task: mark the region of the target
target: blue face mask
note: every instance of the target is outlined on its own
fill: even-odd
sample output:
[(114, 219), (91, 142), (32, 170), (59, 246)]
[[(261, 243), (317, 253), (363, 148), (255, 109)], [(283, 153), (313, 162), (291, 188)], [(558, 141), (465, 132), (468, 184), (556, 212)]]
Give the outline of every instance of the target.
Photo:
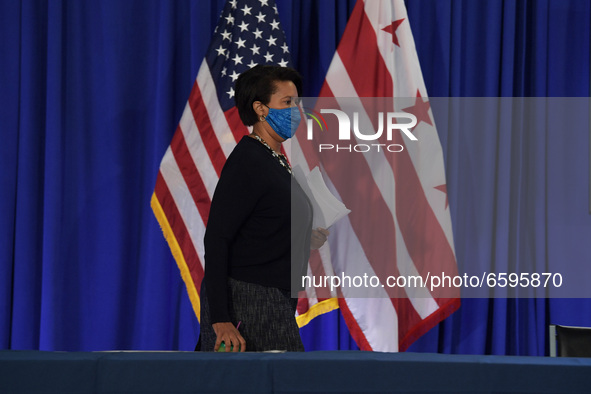
[(289, 139), (293, 136), (301, 121), (301, 115), (298, 107), (293, 107), (282, 109), (274, 109), (269, 107), (269, 112), (265, 119), (278, 135), (285, 140)]

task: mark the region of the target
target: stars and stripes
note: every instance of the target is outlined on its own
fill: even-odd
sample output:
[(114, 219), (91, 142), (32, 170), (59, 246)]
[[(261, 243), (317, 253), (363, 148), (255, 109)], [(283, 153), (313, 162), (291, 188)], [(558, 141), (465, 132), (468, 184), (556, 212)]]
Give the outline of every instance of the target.
[(248, 131), (241, 121), (234, 103), (235, 83), (241, 73), (259, 64), (275, 64), (287, 67), (291, 62), (289, 50), (279, 22), (278, 12), (273, 0), (231, 0), (226, 3), (222, 12), (208, 51), (202, 63), (182, 117), (171, 142), (162, 160), (151, 202), (154, 213), (159, 222), (180, 270), (196, 315), (200, 318), (200, 307), (199, 290), (204, 271), (204, 251), (203, 240), (212, 196), (224, 163), (236, 144)]
[(218, 97), (223, 112), (234, 106), (234, 84), (239, 74), (259, 64), (275, 64), (285, 67), (291, 64), (290, 52), (286, 43), (284, 33), (280, 26), (278, 13), (275, 4), (270, 1), (234, 1), (227, 2), (214, 33), (206, 59), (211, 75), (216, 79), (215, 83)]

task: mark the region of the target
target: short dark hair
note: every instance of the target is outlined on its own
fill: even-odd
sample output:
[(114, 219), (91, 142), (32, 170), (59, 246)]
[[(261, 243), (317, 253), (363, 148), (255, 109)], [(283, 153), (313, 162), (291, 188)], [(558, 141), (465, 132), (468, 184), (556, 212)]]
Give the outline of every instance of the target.
[(258, 65), (240, 74), (235, 85), (235, 102), (242, 122), (247, 126), (254, 125), (258, 120), (258, 116), (252, 106), (255, 101), (260, 101), (264, 104), (268, 104), (272, 94), (276, 92), (277, 88), (274, 82), (283, 81), (292, 81), (296, 87), (298, 92), (298, 96), (301, 96), (302, 88), (302, 77), (297, 71), (291, 68), (272, 65)]

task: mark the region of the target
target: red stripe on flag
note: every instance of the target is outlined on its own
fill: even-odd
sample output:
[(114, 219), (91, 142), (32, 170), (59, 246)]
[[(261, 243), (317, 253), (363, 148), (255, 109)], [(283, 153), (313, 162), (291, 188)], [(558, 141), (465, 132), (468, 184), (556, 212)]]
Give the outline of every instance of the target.
[(189, 151), (182, 131), (178, 125), (170, 146), (175, 159), (183, 177), (205, 225), (207, 224), (211, 202), (201, 176)]
[(304, 295), (300, 295), (298, 300), (297, 309), (298, 314), (301, 315), (305, 314), (309, 309), (309, 303), (308, 298), (306, 298), (304, 293)]
[(338, 301), (341, 312), (349, 330), (350, 334), (353, 338), (360, 349), (366, 351), (373, 351), (373, 350), (367, 339), (354, 316), (350, 310), (344, 298), (339, 298)]
[(439, 308), (432, 314), (426, 318), (420, 323), (411, 328), (404, 337), (401, 338), (399, 342), (399, 351), (406, 351), (410, 345), (458, 309), (461, 303), (460, 298), (453, 298), (449, 299), (439, 299)]
[[(448, 275), (453, 276), (457, 274), (457, 266), (454, 254), (445, 234), (428, 201), (417, 173), (406, 149), (396, 154), (396, 161), (389, 161), (392, 167), (397, 184), (405, 187), (396, 187), (396, 213), (401, 231), (408, 251), (418, 272), (425, 279), (428, 273), (437, 274), (444, 272)], [(435, 290), (434, 297), (446, 297), (459, 296), (459, 292), (439, 291)], [(403, 145), (405, 144), (401, 135), (393, 137), (393, 142)]]
[(159, 171), (154, 191), (157, 198), (167, 219), (181, 250), (190, 272), (197, 291), (200, 292), (200, 285), (204, 272), (203, 267), (181, 214), (178, 209), (176, 204), (160, 171)]
[(212, 125), (206, 108), (203, 99), (202, 95), (197, 82), (195, 82), (188, 101), (193, 114), (194, 119), (201, 137), (203, 143), (214, 167), (219, 178), (220, 174), (226, 159)]
[(249, 130), (242, 122), (239, 115), (238, 111), (236, 107), (233, 107), (224, 112), (228, 124), (233, 134), (237, 143), (241, 140), (243, 136), (249, 134)]
[(355, 79), (355, 89), (359, 97), (392, 97), (393, 87), (392, 78), (384, 63), (377, 44), (377, 38), (371, 22), (367, 17), (364, 11), (364, 1), (357, 1), (337, 50), (340, 57), (351, 79)]
[[(334, 97), (334, 94), (331, 89), (327, 81), (325, 80), (321, 89), (320, 94), (319, 92), (319, 97)], [(326, 126), (328, 130), (328, 126), (326, 124)]]

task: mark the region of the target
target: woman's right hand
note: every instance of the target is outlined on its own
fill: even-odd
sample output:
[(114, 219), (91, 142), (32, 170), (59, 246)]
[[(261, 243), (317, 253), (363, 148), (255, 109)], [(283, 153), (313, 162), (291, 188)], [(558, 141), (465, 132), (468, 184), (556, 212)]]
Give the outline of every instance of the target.
[(319, 249), (326, 242), (327, 238), (330, 233), (327, 229), (321, 228), (316, 228), (318, 229), (313, 229), (311, 235), (311, 240), (310, 249), (313, 250)]
[(230, 322), (221, 322), (212, 324), (214, 330), (216, 334), (216, 342), (213, 350), (217, 352), (223, 340), (225, 344), (225, 351), (228, 352), (232, 351), (235, 352), (244, 352), (246, 348), (246, 343), (244, 339), (240, 334), (237, 328)]

